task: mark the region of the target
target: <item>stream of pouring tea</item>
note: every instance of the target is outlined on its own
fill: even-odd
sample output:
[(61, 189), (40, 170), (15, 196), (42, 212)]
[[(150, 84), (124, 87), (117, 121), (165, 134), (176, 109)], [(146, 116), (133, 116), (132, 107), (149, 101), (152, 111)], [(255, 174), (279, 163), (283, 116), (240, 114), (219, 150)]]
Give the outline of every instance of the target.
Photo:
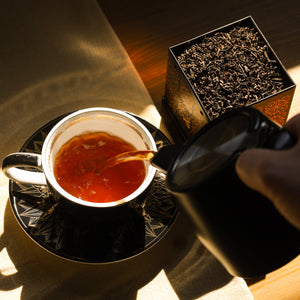
[(102, 165), (98, 167), (97, 171), (100, 172), (126, 162), (140, 160), (146, 161), (150, 161), (154, 156), (156, 152), (154, 151), (150, 151), (146, 150), (142, 151), (134, 150), (136, 151), (132, 151), (124, 152), (112, 157), (105, 161)]

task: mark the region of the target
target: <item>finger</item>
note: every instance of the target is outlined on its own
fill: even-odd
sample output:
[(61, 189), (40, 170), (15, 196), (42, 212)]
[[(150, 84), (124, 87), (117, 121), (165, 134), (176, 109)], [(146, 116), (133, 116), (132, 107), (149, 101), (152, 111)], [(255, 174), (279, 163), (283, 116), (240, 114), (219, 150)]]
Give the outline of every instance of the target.
[(249, 149), (241, 154), (236, 163), (236, 171), (241, 180), (250, 188), (257, 191), (262, 194), (270, 200), (287, 220), (296, 227), (300, 229), (300, 189), (299, 185), (300, 171), (299, 164), (300, 166), (299, 156), (296, 150), (279, 151), (275, 151), (267, 149)]
[(287, 121), (287, 122), (284, 126), (284, 128), (294, 135), (299, 138), (300, 136), (300, 114), (298, 114), (296, 115)]
[(269, 189), (268, 184), (269, 178), (273, 176), (278, 171), (277, 162), (278, 160), (276, 155), (273, 150), (265, 149), (250, 149), (245, 151), (241, 154), (237, 160), (235, 167), (236, 167), (236, 171), (241, 180), (249, 187), (269, 197)]

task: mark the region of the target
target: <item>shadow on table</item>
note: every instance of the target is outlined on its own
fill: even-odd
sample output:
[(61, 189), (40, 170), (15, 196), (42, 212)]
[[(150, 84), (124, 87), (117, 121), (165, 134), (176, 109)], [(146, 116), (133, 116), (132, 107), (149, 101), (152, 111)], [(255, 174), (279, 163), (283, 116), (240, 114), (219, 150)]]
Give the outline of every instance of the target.
[(186, 220), (180, 215), (167, 235), (158, 243), (147, 251), (135, 257), (122, 262), (99, 265), (92, 265), (76, 263), (62, 259), (44, 250), (32, 241), (22, 230), (15, 218), (9, 205), (6, 206), (4, 221), (4, 232), (0, 240), (0, 251), (4, 254), (6, 249), (8, 257), (2, 265), (6, 264), (6, 273), (0, 275), (0, 291), (10, 291), (22, 287), (21, 299), (138, 299), (138, 290), (146, 285), (155, 278), (157, 274), (164, 270), (168, 280), (174, 291), (170, 290), (170, 286), (157, 285), (154, 279), (146, 289), (151, 288), (150, 295), (147, 291), (147, 298), (159, 297), (161, 291), (163, 295), (176, 293), (179, 299), (195, 299), (230, 282), (232, 278), (226, 271), (207, 251), (195, 238)]

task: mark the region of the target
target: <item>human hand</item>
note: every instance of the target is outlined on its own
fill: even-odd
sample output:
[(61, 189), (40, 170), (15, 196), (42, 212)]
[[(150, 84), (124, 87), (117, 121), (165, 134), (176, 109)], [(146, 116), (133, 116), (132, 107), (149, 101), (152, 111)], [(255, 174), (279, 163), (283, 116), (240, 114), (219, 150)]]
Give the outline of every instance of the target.
[(300, 230), (300, 113), (287, 122), (284, 127), (298, 138), (296, 145), (286, 150), (274, 150), (258, 148), (248, 149), (241, 154), (237, 160), (235, 167), (239, 178), (249, 187), (259, 192), (269, 199), (274, 204), (277, 210), (292, 224)]

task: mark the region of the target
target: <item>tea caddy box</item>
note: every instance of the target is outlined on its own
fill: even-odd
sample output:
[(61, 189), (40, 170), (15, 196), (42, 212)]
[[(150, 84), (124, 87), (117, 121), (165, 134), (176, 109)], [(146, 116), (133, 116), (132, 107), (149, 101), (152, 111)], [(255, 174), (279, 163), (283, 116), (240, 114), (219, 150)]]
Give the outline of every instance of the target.
[(296, 87), (283, 65), (258, 27), (251, 16), (244, 18), (169, 48), (166, 80), (165, 93), (162, 101), (175, 120), (186, 139), (192, 136), (207, 123), (230, 109), (242, 106), (253, 106), (281, 125), (286, 122)]

